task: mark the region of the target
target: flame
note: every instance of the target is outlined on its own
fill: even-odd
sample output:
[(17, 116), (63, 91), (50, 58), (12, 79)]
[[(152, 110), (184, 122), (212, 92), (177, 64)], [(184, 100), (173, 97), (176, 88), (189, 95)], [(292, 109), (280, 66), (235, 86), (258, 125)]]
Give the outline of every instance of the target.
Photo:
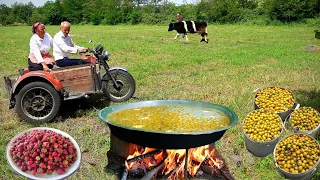
[[(166, 150), (166, 151), (147, 158), (142, 159), (143, 163), (149, 168), (156, 166), (161, 162), (163, 162), (164, 166), (161, 171), (160, 171), (162, 175), (167, 176), (168, 179), (175, 179), (184, 178), (184, 171), (186, 154), (186, 150)], [(204, 161), (208, 164), (216, 167), (220, 169), (223, 165), (223, 161), (215, 157), (214, 156), (216, 152), (214, 148), (211, 151), (209, 145), (205, 145), (197, 148), (193, 148), (189, 149), (188, 154), (188, 166), (187, 171), (190, 176), (194, 177)], [(135, 152), (127, 157), (127, 160), (156, 150), (157, 149), (151, 148), (144, 148), (137, 146), (135, 148)], [(137, 165), (138, 161), (129, 163), (129, 165), (126, 161), (126, 166), (129, 170), (133, 168)], [(167, 153), (167, 156), (163, 155)]]
[[(127, 157), (127, 160), (142, 155), (156, 150), (157, 149), (151, 148), (147, 148), (149, 147), (144, 148), (140, 146), (135, 145), (134, 148), (135, 152)], [(148, 158), (144, 159), (144, 163), (147, 164), (148, 167), (152, 167), (158, 164), (160, 162), (156, 160), (161, 158), (158, 157), (162, 156), (162, 153), (155, 155), (154, 159), (150, 159)], [(136, 165), (137, 162), (127, 163), (127, 161), (125, 163), (127, 169), (132, 169), (133, 166)]]

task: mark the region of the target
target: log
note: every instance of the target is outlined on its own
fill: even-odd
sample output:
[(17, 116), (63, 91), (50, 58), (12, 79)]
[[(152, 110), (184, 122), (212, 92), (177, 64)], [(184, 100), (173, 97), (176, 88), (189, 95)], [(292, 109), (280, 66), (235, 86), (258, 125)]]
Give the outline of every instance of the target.
[(210, 166), (211, 165), (206, 165), (202, 164), (201, 166), (201, 170), (206, 173), (212, 176), (213, 175), (219, 174), (218, 170), (217, 169)]
[(121, 180), (127, 180), (128, 172), (127, 168), (125, 166), (124, 171), (122, 175)]
[(180, 168), (185, 165), (183, 164), (185, 163), (181, 162), (179, 163), (178, 163), (176, 167), (174, 167), (176, 168), (172, 170), (164, 179), (170, 179), (170, 177), (176, 173), (178, 173)]
[(160, 163), (159, 164), (161, 165), (159, 165), (150, 171), (145, 175), (140, 179), (142, 180), (149, 180), (153, 179), (154, 175), (157, 174), (160, 169), (164, 168), (164, 160)]
[(220, 174), (227, 180), (233, 180), (233, 179), (228, 173), (228, 175), (221, 170), (222, 169), (211, 167), (213, 166), (206, 165), (202, 165), (201, 168), (204, 172), (210, 175), (213, 175)]
[(130, 164), (130, 163), (138, 161), (149, 157), (153, 156), (162, 152), (162, 150), (154, 150), (156, 151), (149, 152), (145, 154), (138, 156), (135, 157), (127, 160), (127, 163)]

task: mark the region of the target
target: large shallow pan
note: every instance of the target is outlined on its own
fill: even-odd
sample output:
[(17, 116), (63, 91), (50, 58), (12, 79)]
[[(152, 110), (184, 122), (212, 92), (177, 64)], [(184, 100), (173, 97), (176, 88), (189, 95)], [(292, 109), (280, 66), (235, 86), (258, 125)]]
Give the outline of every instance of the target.
[[(196, 101), (180, 100), (156, 100), (152, 101), (147, 101), (139, 102), (107, 107), (103, 109), (99, 112), (99, 118), (106, 122), (108, 125), (112, 134), (122, 140), (127, 142), (136, 144), (141, 146), (162, 149), (185, 149), (202, 146), (213, 143), (220, 139), (227, 130), (237, 124), (238, 118), (236, 114), (230, 109), (221, 105), (203, 102)], [(226, 127), (216, 130), (212, 130), (201, 132), (184, 133), (178, 132), (161, 132), (145, 130), (140, 129), (136, 128), (119, 125), (109, 121), (108, 116), (115, 112), (127, 109), (144, 107), (157, 106), (163, 106), (166, 105), (177, 105), (184, 106), (186, 110), (191, 109), (188, 113), (192, 113), (193, 115), (200, 116), (204, 114), (201, 114), (209, 111), (215, 112), (219, 112), (225, 114), (231, 120), (231, 124)]]

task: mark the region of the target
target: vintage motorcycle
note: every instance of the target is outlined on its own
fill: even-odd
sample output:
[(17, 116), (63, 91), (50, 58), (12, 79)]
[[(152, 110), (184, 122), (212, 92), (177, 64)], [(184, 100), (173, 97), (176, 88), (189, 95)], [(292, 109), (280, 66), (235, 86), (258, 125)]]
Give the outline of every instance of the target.
[(64, 100), (76, 99), (83, 97), (88, 97), (93, 94), (101, 93), (111, 101), (114, 102), (121, 102), (126, 101), (132, 97), (135, 92), (136, 86), (135, 81), (131, 74), (124, 67), (109, 67), (107, 62), (109, 59), (109, 54), (102, 45), (98, 45), (95, 49), (88, 49), (88, 54), (80, 58), (81, 59), (90, 63), (83, 65), (70, 66), (61, 68), (53, 68), (50, 72), (44, 71), (31, 71), (28, 69), (19, 70), (19, 74), (12, 75), (4, 77), (5, 86), (9, 96), (9, 109), (16, 107), (17, 114), (24, 120), (33, 124), (39, 124), (49, 122), (57, 116), (61, 105)]

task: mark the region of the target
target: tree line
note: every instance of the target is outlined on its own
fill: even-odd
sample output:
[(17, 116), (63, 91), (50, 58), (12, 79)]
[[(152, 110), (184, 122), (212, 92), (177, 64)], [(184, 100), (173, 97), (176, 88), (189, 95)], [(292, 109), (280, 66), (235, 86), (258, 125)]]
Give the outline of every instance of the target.
[(31, 2), (25, 4), (15, 2), (10, 8), (4, 4), (0, 4), (0, 24), (3, 25), (31, 24), (35, 22), (40, 21), (45, 24), (58, 25), (62, 20), (67, 20), (74, 24), (112, 25), (119, 24), (164, 24), (172, 22), (176, 20), (176, 12), (182, 14), (185, 20), (194, 20), (205, 21), (209, 23), (242, 23), (265, 24), (275, 23), (300, 22), (305, 22), (313, 18), (315, 24), (320, 24), (320, 0), (198, 0), (194, 3), (190, 4), (185, 3), (181, 5), (177, 5), (167, 0), (57, 0), (46, 2), (43, 6), (37, 7)]

